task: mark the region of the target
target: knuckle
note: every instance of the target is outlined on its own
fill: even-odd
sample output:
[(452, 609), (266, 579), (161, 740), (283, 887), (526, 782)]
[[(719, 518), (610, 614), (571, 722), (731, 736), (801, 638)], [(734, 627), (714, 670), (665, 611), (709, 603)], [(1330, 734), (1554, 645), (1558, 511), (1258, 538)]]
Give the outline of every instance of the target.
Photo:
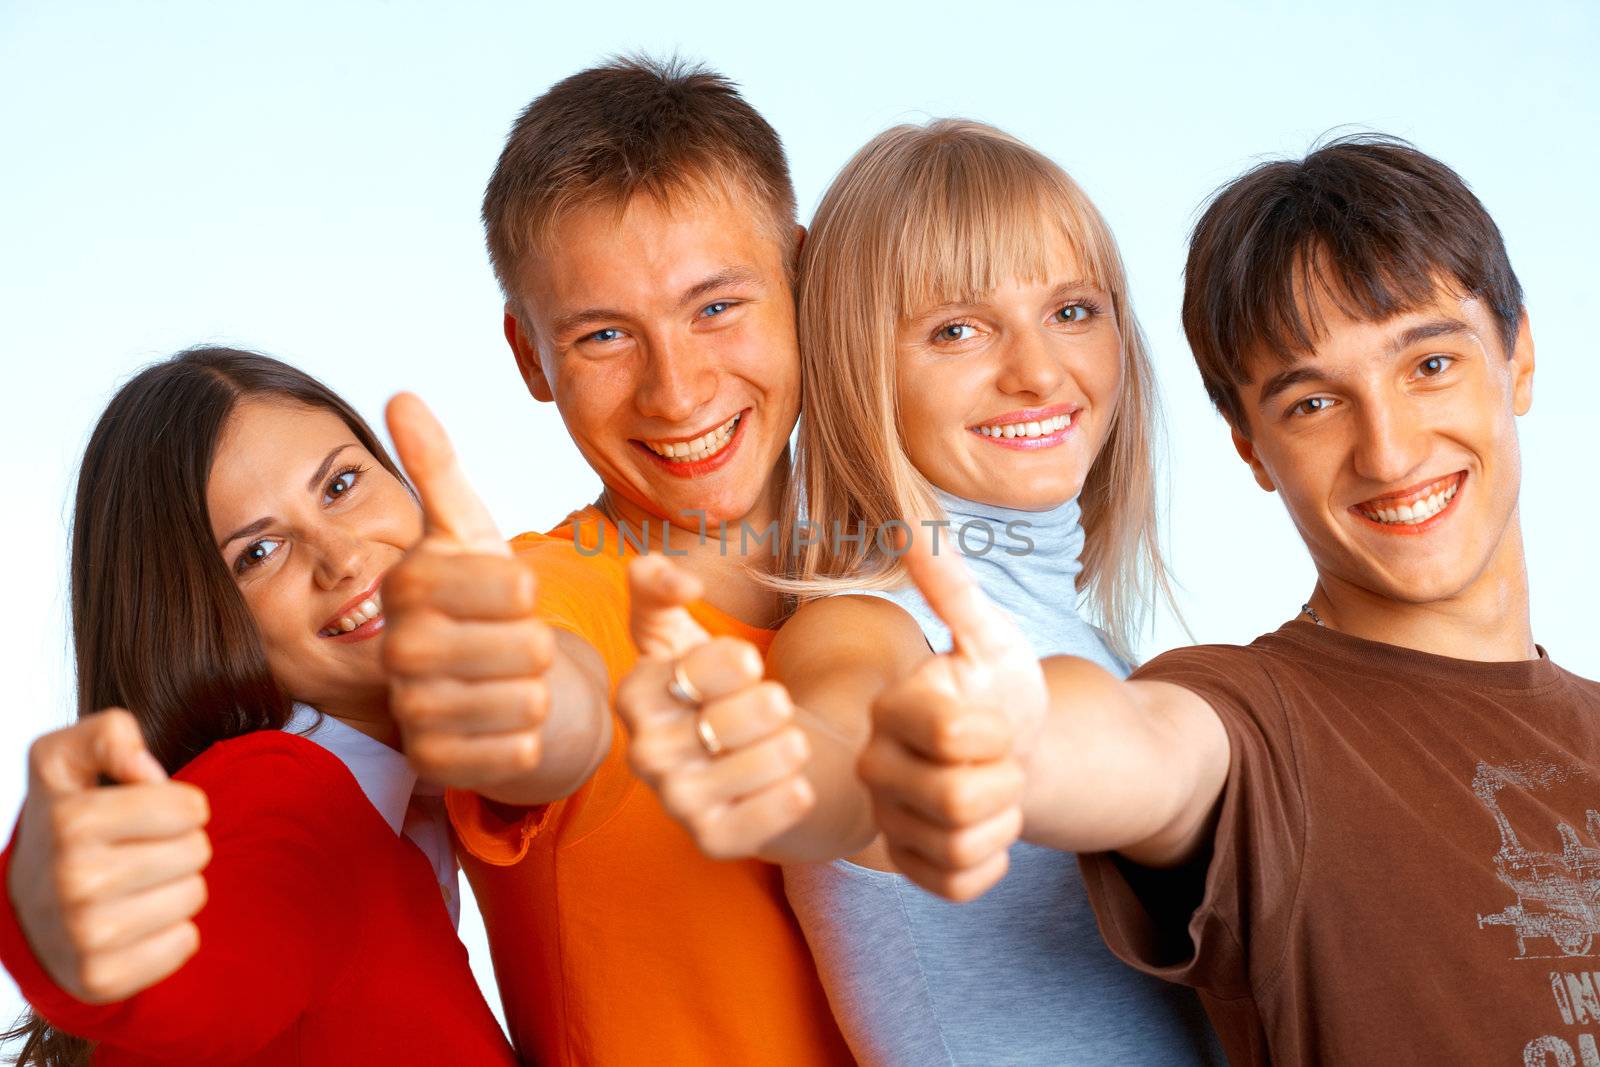
[(386, 634), (382, 654), (384, 664), (390, 671), (399, 674), (423, 673), (431, 669), (433, 665), (433, 652), (438, 643), (434, 636), (429, 634), (417, 619), (407, 620), (396, 620), (390, 624)]
[(541, 727), (548, 717), (551, 704), (550, 688), (542, 679), (525, 685), (522, 695), (522, 711), (526, 724), (531, 727)]
[(752, 707), (765, 718), (776, 721), (782, 721), (792, 715), (792, 704), (788, 689), (780, 683), (770, 680), (759, 683), (752, 691)]
[(162, 788), (170, 788), (172, 797), (181, 798), (176, 801), (186, 808), (188, 817), (198, 826), (204, 826), (210, 819), (210, 806), (209, 797), (203, 789), (191, 783), (168, 781)]
[(856, 767), (858, 777), (871, 788), (877, 788), (886, 784), (885, 761), (883, 749), (885, 743), (879, 736), (874, 736), (865, 747), (857, 760)]
[(425, 735), (412, 740), (407, 753), (410, 763), (420, 776), (431, 779), (436, 779), (455, 770), (449, 749), (437, 737)]
[(969, 821), (978, 799), (975, 790), (967, 775), (956, 773), (947, 778), (941, 783), (936, 792), (935, 807), (939, 814), (951, 823), (960, 824)]
[(96, 865), (75, 852), (60, 858), (53, 870), (53, 885), (57, 899), (65, 909), (75, 909), (94, 900), (99, 886), (99, 879), (96, 873)]
[(190, 864), (196, 871), (203, 870), (210, 862), (214, 855), (214, 851), (209, 835), (202, 831), (195, 831), (191, 836), (189, 841), (190, 857)]
[(62, 927), (71, 945), (86, 958), (102, 945), (107, 939), (106, 925), (90, 907), (78, 905), (65, 909), (62, 914)]
[(48, 809), (48, 820), (50, 833), (60, 847), (68, 846), (88, 836), (88, 824), (89, 816), (82, 797), (75, 796), (63, 798)]
[(542, 744), (537, 734), (527, 733), (519, 736), (513, 741), (510, 748), (511, 760), (514, 769), (519, 772), (532, 771), (539, 766), (542, 756)]
[(119, 999), (123, 992), (120, 975), (120, 968), (111, 960), (102, 956), (90, 956), (81, 960), (76, 969), (79, 986), (86, 999), (95, 1002), (104, 1002)]
[(986, 858), (990, 851), (982, 840), (969, 833), (951, 833), (940, 836), (938, 847), (940, 858), (946, 866), (965, 869), (978, 865)]
[(659, 795), (664, 808), (675, 817), (692, 823), (698, 816), (698, 791), (680, 775), (664, 777), (659, 783)]
[(185, 879), (184, 884), (186, 898), (185, 919), (191, 918), (205, 907), (209, 901), (209, 885), (205, 878), (197, 874)]
[(416, 684), (396, 685), (392, 700), (392, 710), (397, 719), (403, 723), (414, 728), (424, 728), (436, 722), (447, 711), (443, 697), (436, 686)]
[(527, 643), (529, 654), (537, 669), (542, 670), (548, 667), (553, 659), (555, 650), (555, 638), (552, 628), (547, 624), (538, 620), (532, 620), (528, 625)]

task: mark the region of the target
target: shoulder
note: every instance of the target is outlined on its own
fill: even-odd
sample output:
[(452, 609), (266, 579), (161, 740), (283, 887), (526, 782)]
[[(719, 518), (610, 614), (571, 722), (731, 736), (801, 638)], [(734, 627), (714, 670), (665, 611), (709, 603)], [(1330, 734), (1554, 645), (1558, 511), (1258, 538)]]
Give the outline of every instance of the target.
[(355, 802), (368, 803), (350, 771), (336, 756), (308, 739), (279, 730), (261, 730), (212, 745), (173, 776), (202, 788), (211, 800), (214, 818), (238, 817), (246, 820), (267, 812), (312, 824), (326, 822), (332, 814)]
[(865, 662), (882, 665), (895, 675), (930, 653), (926, 639), (916, 620), (904, 608), (882, 597), (850, 594), (815, 599), (804, 604), (780, 627), (768, 658), (776, 670), (801, 661), (813, 663), (819, 658), (838, 664)]
[(581, 538), (572, 527), (561, 527), (547, 534), (530, 532), (522, 534), (511, 540), (510, 546), (515, 556), (534, 570), (542, 586), (557, 589), (588, 590), (600, 589), (617, 590), (625, 588), (626, 576), (624, 562), (610, 545), (599, 548)]
[(1280, 657), (1263, 639), (1247, 646), (1219, 644), (1201, 645), (1174, 649), (1157, 656), (1136, 669), (1130, 680), (1170, 683), (1195, 693), (1220, 712), (1235, 711), (1251, 715), (1281, 705), (1281, 692), (1275, 675), (1281, 666)]

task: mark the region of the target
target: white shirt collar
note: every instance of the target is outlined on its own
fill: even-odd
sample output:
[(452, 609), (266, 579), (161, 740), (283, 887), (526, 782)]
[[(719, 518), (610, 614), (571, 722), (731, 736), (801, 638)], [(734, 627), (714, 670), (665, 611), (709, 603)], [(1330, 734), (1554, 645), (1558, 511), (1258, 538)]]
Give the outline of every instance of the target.
[(373, 806), (397, 835), (402, 832), (409, 803), (417, 784), (417, 776), (400, 752), (332, 716), (321, 714), (306, 704), (296, 704), (283, 730), (302, 736), (324, 748), (343, 762)]
[(457, 863), (443, 803), (443, 790), (419, 781), (403, 754), (336, 718), (304, 704), (295, 704), (283, 729), (322, 747), (344, 763), (373, 807), (397, 835), (403, 835), (421, 850), (434, 872), (453, 924), (459, 921), (460, 898)]

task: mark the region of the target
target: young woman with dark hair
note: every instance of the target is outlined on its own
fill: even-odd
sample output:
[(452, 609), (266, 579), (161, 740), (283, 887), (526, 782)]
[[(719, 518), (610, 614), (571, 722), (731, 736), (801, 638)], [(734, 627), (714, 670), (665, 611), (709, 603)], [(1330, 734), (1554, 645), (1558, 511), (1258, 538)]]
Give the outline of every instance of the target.
[(71, 596), (80, 722), (39, 740), (30, 754), (30, 790), (13, 840), (0, 862), (7, 890), (0, 912), (0, 956), (37, 1013), (17, 1029), (23, 1064), (190, 1063), (513, 1062), (511, 1051), (477, 988), (453, 926), (457, 905), (455, 864), (439, 798), (427, 795), (399, 752), (376, 638), (383, 628), (380, 581), (423, 533), (422, 514), (400, 471), (363, 419), (322, 384), (275, 359), (233, 349), (196, 348), (142, 371), (118, 392), (95, 428), (80, 470), (72, 538)]

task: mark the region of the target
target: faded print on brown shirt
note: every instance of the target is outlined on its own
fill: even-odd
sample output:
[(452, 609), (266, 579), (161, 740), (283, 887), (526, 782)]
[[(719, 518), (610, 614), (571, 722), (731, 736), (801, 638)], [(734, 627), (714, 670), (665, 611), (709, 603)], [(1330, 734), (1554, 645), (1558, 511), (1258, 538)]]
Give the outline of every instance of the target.
[(1231, 765), (1201, 899), (1140, 878), (1137, 893), (1113, 856), (1083, 856), (1084, 873), (1108, 942), (1126, 961), (1200, 989), (1234, 1063), (1436, 1063), (1600, 1067), (1600, 685), (1564, 672), (1546, 657), (1519, 663), (1481, 663), (1428, 655), (1294, 622), (1246, 647), (1207, 646), (1167, 653), (1135, 675), (1184, 685), (1213, 705), (1230, 735)]

